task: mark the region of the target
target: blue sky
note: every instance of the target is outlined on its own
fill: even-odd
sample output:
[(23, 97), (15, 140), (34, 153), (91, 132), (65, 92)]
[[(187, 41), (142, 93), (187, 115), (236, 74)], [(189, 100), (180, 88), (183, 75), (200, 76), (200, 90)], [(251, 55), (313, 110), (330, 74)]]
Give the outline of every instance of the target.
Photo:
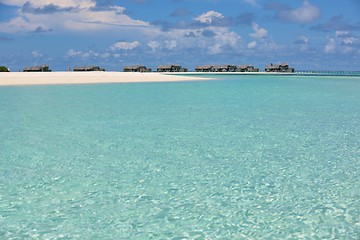
[(66, 70), (77, 65), (98, 65), (107, 69), (121, 71), (125, 65), (141, 64), (154, 69), (159, 65), (177, 63), (192, 70), (196, 65), (213, 64), (251, 64), (262, 69), (269, 63), (287, 62), (296, 69), (333, 70), (360, 70), (360, 0), (193, 0), (9, 0), (0, 0), (0, 65), (8, 66), (12, 71), (18, 71), (27, 66), (47, 64), (54, 70)]

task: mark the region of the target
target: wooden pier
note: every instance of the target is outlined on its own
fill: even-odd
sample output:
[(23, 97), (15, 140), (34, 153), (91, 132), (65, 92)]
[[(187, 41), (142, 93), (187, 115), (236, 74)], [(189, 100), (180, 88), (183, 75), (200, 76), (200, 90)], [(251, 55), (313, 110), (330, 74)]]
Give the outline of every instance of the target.
[(299, 70), (294, 72), (296, 73), (294, 74), (306, 74), (323, 75), (337, 75), (354, 76), (358, 76), (360, 75), (360, 71), (337, 71), (331, 70), (333, 71), (327, 70)]

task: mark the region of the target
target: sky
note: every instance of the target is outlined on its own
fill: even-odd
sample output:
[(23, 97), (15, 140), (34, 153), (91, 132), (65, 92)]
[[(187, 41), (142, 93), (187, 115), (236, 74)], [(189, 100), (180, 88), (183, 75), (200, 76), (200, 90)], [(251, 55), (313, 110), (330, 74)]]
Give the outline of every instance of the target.
[(138, 64), (147, 66), (155, 70), (158, 65), (179, 64), (191, 70), (200, 65), (214, 64), (253, 65), (261, 70), (269, 63), (286, 63), (298, 70), (360, 70), (360, 0), (29, 0), (0, 0), (0, 65), (5, 65), (13, 71), (21, 71), (24, 67), (44, 64), (48, 64), (53, 71), (65, 71), (76, 66), (96, 65), (112, 71), (122, 71), (124, 66)]

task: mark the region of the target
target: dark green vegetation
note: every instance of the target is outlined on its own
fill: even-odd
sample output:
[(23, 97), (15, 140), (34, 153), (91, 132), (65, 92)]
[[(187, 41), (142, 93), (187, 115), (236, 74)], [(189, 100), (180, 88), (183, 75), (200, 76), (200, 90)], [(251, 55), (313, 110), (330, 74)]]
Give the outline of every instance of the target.
[(9, 72), (9, 69), (8, 68), (4, 66), (0, 66), (0, 72)]

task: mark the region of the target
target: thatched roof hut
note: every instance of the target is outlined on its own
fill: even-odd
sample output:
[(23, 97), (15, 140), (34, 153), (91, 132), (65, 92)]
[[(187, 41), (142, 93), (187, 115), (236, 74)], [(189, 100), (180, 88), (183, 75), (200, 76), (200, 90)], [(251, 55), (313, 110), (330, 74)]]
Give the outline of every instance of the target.
[(187, 68), (183, 68), (181, 65), (175, 64), (173, 65), (162, 65), (157, 67), (157, 72), (187, 72), (188, 70)]
[(134, 65), (130, 66), (125, 66), (123, 70), (125, 72), (151, 72), (151, 69), (149, 68), (144, 67), (146, 66), (140, 65)]
[(212, 67), (213, 72), (235, 72), (237, 68), (236, 67), (235, 65), (231, 65), (225, 64), (227, 65), (217, 65)]
[(40, 66), (25, 67), (23, 70), (23, 72), (51, 72), (51, 70), (50, 70), (48, 65), (38, 65)]
[(75, 66), (73, 70), (74, 71), (105, 71), (105, 69), (103, 68), (97, 67), (99, 66), (95, 66), (91, 65), (93, 66)]
[(259, 72), (259, 68), (255, 68), (251, 65), (241, 65), (237, 67), (237, 72)]
[(295, 69), (294, 68), (290, 68), (287, 63), (276, 64), (272, 64), (272, 63), (268, 65), (265, 68), (265, 72), (291, 72), (291, 73), (295, 71)]
[(213, 70), (214, 65), (202, 65), (204, 66), (199, 66), (195, 67), (195, 71), (198, 72), (212, 72)]

